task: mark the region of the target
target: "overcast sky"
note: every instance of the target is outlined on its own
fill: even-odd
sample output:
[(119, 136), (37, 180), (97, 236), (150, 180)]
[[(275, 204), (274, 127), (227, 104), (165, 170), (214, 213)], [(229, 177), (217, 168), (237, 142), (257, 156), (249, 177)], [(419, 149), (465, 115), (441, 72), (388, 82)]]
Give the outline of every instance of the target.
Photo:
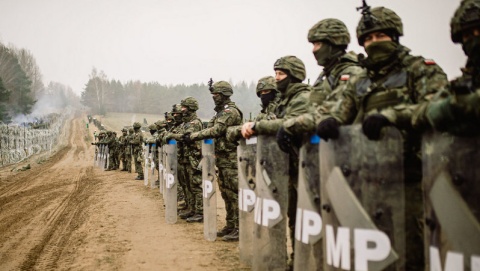
[[(317, 22), (326, 18), (337, 18), (345, 22), (350, 31), (352, 41), (349, 50), (364, 52), (358, 45), (355, 30), (361, 14), (354, 9), (362, 3), (358, 0), (134, 0), (0, 0), (0, 42), (27, 49), (33, 54), (44, 76), (44, 82), (55, 81), (70, 86), (79, 95), (88, 79), (93, 67), (105, 72), (108, 78), (122, 81), (139, 80), (146, 82), (156, 81), (162, 84), (195, 83), (206, 83), (211, 76), (214, 80), (255, 81), (264, 76), (273, 74), (273, 63), (280, 57), (293, 54), (305, 62), (308, 77), (312, 83), (321, 71), (311, 52), (312, 46), (307, 40), (308, 30)], [(466, 59), (460, 45), (454, 45), (450, 39), (450, 19), (460, 0), (371, 0), (367, 3), (372, 6), (384, 6), (394, 10), (403, 20), (405, 35), (399, 41), (412, 50), (412, 54), (434, 59), (445, 71), (450, 79), (458, 75)]]

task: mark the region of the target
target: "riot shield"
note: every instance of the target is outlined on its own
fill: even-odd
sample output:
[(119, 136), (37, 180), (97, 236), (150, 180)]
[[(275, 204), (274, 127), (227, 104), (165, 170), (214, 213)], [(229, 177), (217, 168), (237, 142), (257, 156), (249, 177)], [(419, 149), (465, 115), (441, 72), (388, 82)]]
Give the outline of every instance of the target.
[(97, 166), (98, 164), (98, 151), (99, 153), (98, 145), (95, 145), (94, 158), (94, 166)]
[(322, 229), (321, 208), (319, 165), (319, 146), (320, 138), (316, 135), (311, 136), (305, 136), (304, 143), (300, 149), (299, 160), (298, 198), (297, 205), (297, 212), (295, 232), (295, 253), (294, 270), (321, 270), (323, 267), (323, 260), (321, 236)]
[(430, 266), (430, 270), (477, 270), (480, 266), (480, 185), (478, 185), (480, 173), (479, 163), (480, 159), (480, 137), (455, 137), (447, 134), (431, 133), (424, 136), (422, 145), (423, 177), (423, 186), (425, 197), (425, 209), (426, 225), (425, 229), (426, 259), (427, 267)]
[(165, 199), (166, 210), (165, 211), (165, 218), (167, 223), (172, 224), (176, 223), (177, 219), (177, 164), (177, 145), (175, 140), (170, 140), (166, 146), (166, 175), (165, 181), (166, 185), (164, 193)]
[(286, 266), (287, 252), (286, 240), (287, 232), (287, 214), (288, 194), (289, 168), (288, 155), (280, 150), (277, 144), (274, 136), (260, 135), (257, 140), (256, 181), (256, 187), (257, 195), (254, 213), (254, 232), (253, 243), (255, 244), (253, 251), (252, 270), (285, 270)]
[(241, 138), (240, 143), (237, 147), (238, 165), (238, 179), (239, 221), (239, 244), (240, 260), (241, 262), (250, 266), (252, 265), (253, 251), (253, 239), (254, 209), (256, 198), (255, 191), (256, 180), (255, 182), (256, 160), (256, 148), (257, 138), (256, 137), (246, 140)]
[(164, 145), (163, 148), (163, 154), (162, 152), (164, 164), (163, 175), (163, 183), (164, 199), (166, 199), (166, 194), (167, 190), (166, 183), (167, 185), (166, 179), (167, 181), (167, 148), (166, 146), (168, 145)]
[(153, 189), (156, 187), (156, 183), (158, 179), (159, 178), (155, 178), (156, 161), (157, 153), (157, 149), (156, 144), (152, 143), (151, 146), (150, 150), (151, 154), (150, 171), (151, 171), (150, 182), (150, 188)]
[(215, 241), (217, 232), (216, 226), (217, 226), (216, 219), (217, 212), (216, 191), (215, 164), (214, 139), (205, 139), (202, 143), (202, 176), (203, 198), (204, 222), (204, 236), (205, 240), (210, 241)]
[(108, 169), (109, 167), (110, 160), (109, 149), (108, 145), (105, 145), (104, 152), (105, 161), (105, 165), (104, 170)]
[(151, 158), (151, 154), (150, 149), (151, 151), (151, 146), (149, 143), (145, 143), (144, 146), (144, 152), (143, 150), (144, 156), (144, 185), (147, 186), (149, 182), (149, 174)]
[(164, 152), (164, 148), (163, 146), (159, 146), (158, 148), (159, 162), (158, 175), (159, 173), (159, 190), (162, 195), (164, 195), (164, 173), (165, 167)]
[(368, 140), (364, 135), (359, 125), (341, 127), (339, 139), (320, 143), (320, 166), (322, 209), (322, 217), (324, 225), (323, 240), (324, 270), (405, 270), (405, 202), (403, 156), (403, 143), (401, 134), (396, 128), (390, 127), (384, 128), (382, 138), (377, 141)]
[(98, 159), (97, 166), (98, 168), (102, 168), (103, 170), (102, 166), (103, 168), (103, 144), (100, 144), (98, 148), (99, 148), (98, 156), (97, 161)]

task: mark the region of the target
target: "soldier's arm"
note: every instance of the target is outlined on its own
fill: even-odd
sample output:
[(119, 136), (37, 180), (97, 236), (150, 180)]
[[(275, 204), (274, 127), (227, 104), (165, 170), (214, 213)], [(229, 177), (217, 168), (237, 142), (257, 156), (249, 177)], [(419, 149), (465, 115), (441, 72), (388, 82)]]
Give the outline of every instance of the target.
[(328, 118), (335, 118), (339, 124), (344, 125), (352, 124), (358, 112), (359, 104), (359, 97), (357, 96), (355, 84), (356, 84), (357, 78), (351, 78), (345, 86), (344, 90), (338, 94), (337, 100), (330, 105), (329, 111), (319, 115), (316, 121), (317, 124), (324, 120)]
[[(235, 117), (235, 114), (231, 109), (223, 111), (221, 116), (217, 117), (216, 122), (210, 121), (209, 123), (209, 128), (204, 129), (198, 132), (193, 133), (189, 136), (193, 140), (200, 140), (208, 138), (217, 138), (225, 135), (228, 126), (231, 125)], [(210, 127), (213, 122), (214, 124)]]
[(315, 125), (313, 116), (314, 112), (314, 108), (312, 104), (309, 103), (310, 92), (304, 92), (295, 96), (290, 103), (290, 105), (287, 109), (285, 120), (283, 124), (285, 131), (291, 134), (302, 134), (310, 131), (314, 131)]

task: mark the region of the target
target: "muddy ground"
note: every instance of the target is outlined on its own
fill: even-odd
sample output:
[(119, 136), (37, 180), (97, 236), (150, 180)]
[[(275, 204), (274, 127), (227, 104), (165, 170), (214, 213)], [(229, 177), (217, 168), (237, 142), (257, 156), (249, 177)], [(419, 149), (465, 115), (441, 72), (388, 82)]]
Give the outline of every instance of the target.
[[(105, 171), (93, 166), (94, 147), (90, 145), (88, 134), (93, 134), (93, 128), (86, 129), (84, 124), (85, 116), (80, 116), (71, 121), (65, 126), (62, 140), (57, 146), (54, 152), (34, 156), (18, 164), (0, 168), (0, 270), (250, 270), (239, 262), (238, 242), (229, 243), (218, 240), (214, 242), (205, 241), (203, 235), (203, 223), (190, 224), (180, 219), (173, 225), (165, 224), (163, 199), (158, 190), (145, 187), (142, 181), (134, 181), (136, 174), (117, 171)], [(222, 200), (218, 197), (218, 228), (223, 228), (225, 211)], [(28, 170), (19, 170), (28, 164), (32, 167)]]

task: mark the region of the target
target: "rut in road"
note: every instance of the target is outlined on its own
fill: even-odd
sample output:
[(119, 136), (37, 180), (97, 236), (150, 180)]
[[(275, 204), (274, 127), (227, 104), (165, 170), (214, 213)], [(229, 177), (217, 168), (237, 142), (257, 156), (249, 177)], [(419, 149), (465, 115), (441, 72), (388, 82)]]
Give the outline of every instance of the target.
[(26, 270), (43, 270), (57, 268), (56, 264), (68, 242), (71, 235), (83, 222), (86, 215), (85, 210), (89, 205), (89, 197), (94, 193), (97, 182), (93, 177), (92, 168), (75, 167), (76, 162), (84, 158), (87, 146), (84, 140), (85, 132), (81, 130), (81, 119), (75, 119), (69, 129), (69, 144), (63, 148), (46, 163), (31, 170), (20, 173), (0, 183), (0, 249), (0, 263), (8, 263), (7, 268)]

